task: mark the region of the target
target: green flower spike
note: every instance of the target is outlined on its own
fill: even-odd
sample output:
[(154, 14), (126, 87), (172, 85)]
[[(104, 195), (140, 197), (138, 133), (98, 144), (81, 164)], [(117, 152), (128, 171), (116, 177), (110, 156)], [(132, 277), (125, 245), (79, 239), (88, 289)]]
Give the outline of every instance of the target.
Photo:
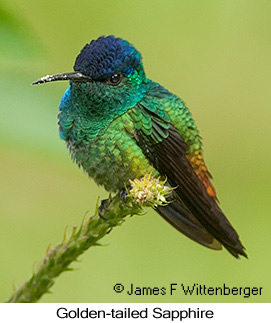
[(22, 286), (15, 290), (13, 294), (8, 301), (16, 303), (21, 302), (35, 302), (39, 300), (43, 294), (48, 292), (55, 282), (55, 279), (63, 272), (73, 270), (70, 266), (72, 262), (76, 261), (88, 248), (100, 245), (98, 241), (107, 234), (111, 232), (113, 228), (122, 224), (126, 216), (131, 215), (142, 214), (143, 208), (148, 206), (153, 207), (162, 206), (167, 204), (166, 197), (173, 189), (165, 185), (166, 181), (162, 181), (150, 175), (147, 175), (142, 178), (131, 181), (131, 188), (128, 192), (127, 200), (124, 204), (120, 197), (120, 194), (109, 198), (104, 204), (98, 215), (98, 201), (94, 216), (87, 219), (83, 218), (82, 224), (79, 228), (73, 227), (72, 231), (69, 235), (65, 230), (63, 241), (53, 248), (48, 247), (44, 258), (35, 269), (31, 277)]

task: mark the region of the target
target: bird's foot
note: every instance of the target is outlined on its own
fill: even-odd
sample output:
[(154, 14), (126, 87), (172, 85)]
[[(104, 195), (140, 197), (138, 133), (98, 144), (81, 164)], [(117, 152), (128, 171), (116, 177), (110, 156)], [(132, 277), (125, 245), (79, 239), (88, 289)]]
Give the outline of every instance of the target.
[(120, 190), (119, 195), (122, 202), (126, 207), (130, 207), (131, 206), (127, 205), (126, 200), (127, 200), (127, 196), (128, 194), (127, 189), (123, 188), (124, 189)]
[[(108, 199), (105, 199), (101, 200), (100, 205), (98, 208), (98, 215), (104, 220), (106, 220), (107, 219), (103, 216), (104, 210), (105, 212), (110, 202), (111, 198), (110, 196)], [(127, 190), (124, 187), (123, 189), (119, 191), (119, 195), (122, 202), (125, 206), (126, 207), (130, 208), (132, 206), (130, 206), (126, 203), (128, 194)]]
[(100, 206), (98, 208), (98, 214), (102, 219), (106, 221), (106, 218), (103, 217), (102, 214), (104, 210), (106, 210), (107, 207), (110, 199), (108, 198), (109, 199), (105, 199), (101, 200)]

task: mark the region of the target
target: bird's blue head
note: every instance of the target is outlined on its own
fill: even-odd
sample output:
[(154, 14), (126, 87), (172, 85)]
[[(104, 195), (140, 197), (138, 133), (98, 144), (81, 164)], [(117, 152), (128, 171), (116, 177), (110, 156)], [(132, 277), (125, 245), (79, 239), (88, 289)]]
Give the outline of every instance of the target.
[(119, 85), (123, 79), (128, 78), (133, 84), (131, 85), (139, 85), (145, 78), (141, 55), (130, 43), (120, 38), (111, 35), (109, 36), (102, 36), (97, 39), (92, 41), (84, 46), (80, 53), (77, 57), (74, 66), (74, 72), (52, 75), (48, 75), (37, 80), (32, 84), (36, 84), (61, 80), (68, 80), (72, 83), (93, 83), (98, 82), (115, 86)]
[(119, 38), (112, 36), (103, 36), (86, 44), (77, 57), (74, 66), (74, 72), (45, 76), (32, 84), (42, 83), (60, 80), (70, 80), (70, 85), (62, 99), (60, 106), (60, 127), (61, 125), (61, 120), (66, 118), (65, 127), (69, 127), (68, 123), (79, 129), (81, 122), (96, 124), (97, 129), (101, 125), (102, 128), (106, 127), (110, 122), (134, 106), (142, 99), (146, 92), (146, 80), (141, 58), (141, 54), (128, 42)]
[(77, 57), (74, 66), (74, 70), (78, 71), (94, 80), (103, 80), (116, 74), (122, 73), (122, 76), (127, 76), (133, 73), (135, 70), (142, 69), (141, 55), (131, 44), (124, 40), (111, 36), (101, 36), (97, 40), (93, 40), (88, 44), (86, 44)]

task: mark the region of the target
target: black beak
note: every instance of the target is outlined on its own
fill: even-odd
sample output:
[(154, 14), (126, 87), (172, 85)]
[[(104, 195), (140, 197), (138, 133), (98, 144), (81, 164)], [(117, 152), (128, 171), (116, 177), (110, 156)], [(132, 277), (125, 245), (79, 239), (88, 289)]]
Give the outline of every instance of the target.
[(44, 83), (49, 82), (65, 80), (69, 80), (77, 82), (89, 82), (93, 80), (90, 77), (86, 76), (79, 72), (71, 72), (69, 73), (65, 73), (52, 75), (48, 75), (41, 78), (32, 83), (32, 85)]

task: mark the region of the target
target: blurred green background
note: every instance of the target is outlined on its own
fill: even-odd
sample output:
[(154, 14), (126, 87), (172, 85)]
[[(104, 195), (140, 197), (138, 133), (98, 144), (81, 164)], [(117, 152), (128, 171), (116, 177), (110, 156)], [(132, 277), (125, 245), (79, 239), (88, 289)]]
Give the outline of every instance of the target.
[[(215, 179), (214, 183), (223, 209), (239, 233), (249, 255), (249, 259), (236, 260), (225, 251), (215, 252), (202, 247), (183, 236), (150, 209), (144, 216), (130, 218), (102, 241), (104, 246), (90, 249), (72, 267), (77, 270), (60, 275), (50, 293), (41, 298), (41, 302), (271, 302), (270, 211), (270, 165), (271, 161), (270, 144), (270, 112), (271, 2), (262, 0), (189, 1), (173, 0), (102, 1), (98, 0), (65, 1), (41, 0), (14, 1), (0, 1), (0, 90), (1, 94), (0, 119), (0, 204), (1, 222), (0, 231), (1, 259), (0, 300), (5, 301), (11, 294), (13, 285), (20, 286), (31, 274), (33, 269), (44, 256), (48, 243), (52, 246), (61, 241), (66, 226), (79, 225), (85, 212), (94, 210), (97, 196), (106, 197), (107, 193), (100, 188), (72, 163), (64, 142), (59, 139), (57, 121), (58, 105), (68, 83), (62, 82), (33, 87), (29, 84), (43, 75), (71, 71), (76, 56), (85, 44), (101, 35), (114, 34), (130, 41), (142, 53), (147, 76), (163, 85), (183, 98), (191, 110), (204, 139), (205, 159)], [(131, 282), (139, 286), (168, 287), (170, 283), (201, 284), (220, 286), (224, 283), (230, 286), (264, 287), (262, 296), (243, 297), (185, 296), (180, 292), (172, 296), (129, 296), (125, 293), (115, 294), (112, 287), (117, 282), (127, 287)]]

